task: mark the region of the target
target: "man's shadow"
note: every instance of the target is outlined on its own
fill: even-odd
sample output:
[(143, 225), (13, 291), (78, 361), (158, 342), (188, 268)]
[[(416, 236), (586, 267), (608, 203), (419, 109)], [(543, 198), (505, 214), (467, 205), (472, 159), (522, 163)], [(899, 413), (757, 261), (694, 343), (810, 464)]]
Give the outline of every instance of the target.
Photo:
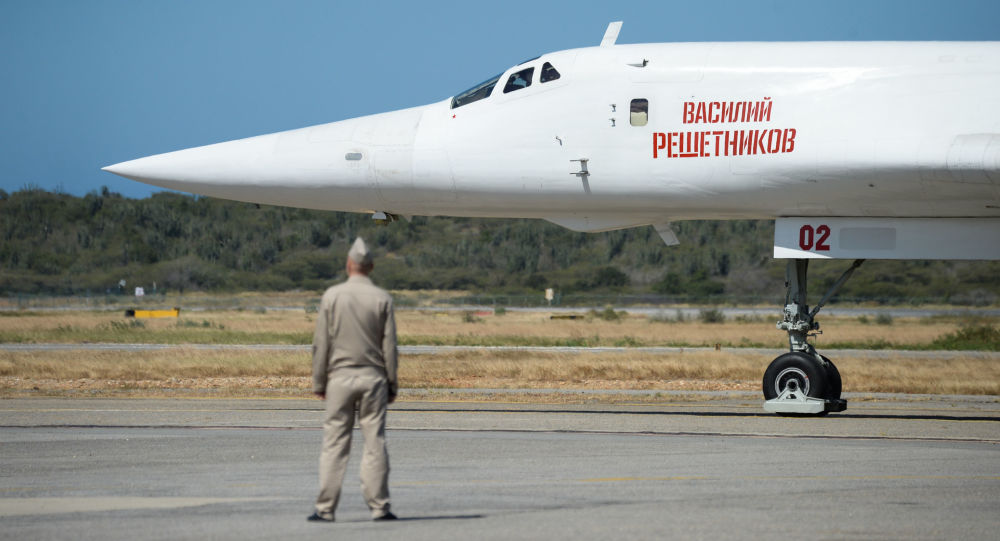
[[(451, 515), (429, 516), (412, 516), (414, 517), (399, 516), (396, 520), (377, 522), (375, 523), (384, 524), (388, 524), (400, 522), (422, 521), (445, 520), (460, 520), (484, 518), (486, 515), (478, 514), (471, 514), (467, 515)], [(369, 520), (359, 520), (355, 521), (343, 521), (345, 522), (372, 522)]]

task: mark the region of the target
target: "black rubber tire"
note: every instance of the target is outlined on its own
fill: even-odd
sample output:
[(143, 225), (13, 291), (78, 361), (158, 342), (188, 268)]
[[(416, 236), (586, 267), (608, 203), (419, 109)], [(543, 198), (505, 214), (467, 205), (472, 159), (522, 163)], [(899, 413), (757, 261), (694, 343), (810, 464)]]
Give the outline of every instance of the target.
[(842, 380), (838, 369), (827, 357), (820, 355), (825, 362), (826, 376), (826, 400), (839, 400), (842, 392)]
[[(791, 378), (798, 379), (798, 388), (805, 391), (808, 386), (806, 396), (816, 398), (827, 399), (827, 371), (818, 360), (806, 354), (798, 352), (790, 352), (780, 356), (770, 363), (764, 374), (763, 381), (763, 393), (766, 401), (776, 398), (780, 393), (775, 384), (780, 376), (785, 383)], [(808, 381), (803, 381), (804, 376)]]

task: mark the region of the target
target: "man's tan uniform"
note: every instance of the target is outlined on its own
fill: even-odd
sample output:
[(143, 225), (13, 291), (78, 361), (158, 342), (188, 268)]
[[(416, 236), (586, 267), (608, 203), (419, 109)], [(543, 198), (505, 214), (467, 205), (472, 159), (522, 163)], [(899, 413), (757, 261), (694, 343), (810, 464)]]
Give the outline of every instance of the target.
[(326, 409), (323, 444), (320, 460), (320, 492), (315, 505), (317, 514), (326, 519), (332, 519), (337, 505), (349, 455), (356, 408), (359, 413), (359, 422), (364, 441), (364, 452), (361, 460), (360, 475), (363, 495), (374, 519), (384, 516), (390, 511), (388, 481), (389, 466), (384, 435), (387, 403), (397, 393), (397, 344), (392, 299), (388, 293), (374, 285), (367, 276), (353, 275), (346, 282), (330, 288), (323, 295), (318, 313), (313, 345), (313, 392), (326, 394)]

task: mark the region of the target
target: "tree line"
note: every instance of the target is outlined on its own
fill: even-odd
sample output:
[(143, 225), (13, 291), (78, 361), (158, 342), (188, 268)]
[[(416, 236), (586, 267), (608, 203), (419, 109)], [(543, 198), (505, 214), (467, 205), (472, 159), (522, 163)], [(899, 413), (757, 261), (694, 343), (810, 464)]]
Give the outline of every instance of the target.
[[(380, 226), (367, 215), (276, 207), (164, 192), (142, 199), (128, 199), (105, 188), (82, 197), (29, 187), (12, 193), (0, 192), (0, 295), (35, 294), (69, 295), (132, 292), (133, 285), (162, 291), (320, 290), (342, 278), (345, 253), (356, 236), (364, 237), (377, 256), (374, 280), (389, 289), (445, 289), (500, 294), (536, 294), (549, 287), (561, 294), (648, 295), (666, 299), (696, 301), (779, 302), (783, 297), (784, 262), (772, 260), (773, 222), (764, 220), (693, 221), (674, 224), (682, 245), (667, 247), (651, 227), (592, 234), (573, 232), (542, 220), (420, 217)], [(994, 304), (1000, 291), (1000, 262), (874, 261), (866, 263), (844, 288), (840, 298), (886, 302), (938, 302), (965, 304)], [(817, 296), (836, 279), (848, 262), (812, 262), (810, 290)]]

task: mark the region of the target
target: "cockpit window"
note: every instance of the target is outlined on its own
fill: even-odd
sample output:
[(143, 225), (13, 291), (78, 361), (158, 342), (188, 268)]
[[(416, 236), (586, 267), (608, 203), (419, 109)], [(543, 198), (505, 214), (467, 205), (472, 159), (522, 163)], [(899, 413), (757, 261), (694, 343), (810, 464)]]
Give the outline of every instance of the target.
[(527, 87), (531, 85), (531, 79), (533, 74), (534, 68), (532, 67), (511, 74), (502, 92), (507, 93)]
[(485, 98), (490, 96), (499, 79), (503, 75), (501, 73), (455, 96), (452, 100), (451, 108), (453, 109)]
[(543, 64), (540, 76), (540, 82), (543, 83), (558, 79), (560, 78), (560, 73), (553, 67), (551, 63), (547, 62)]

